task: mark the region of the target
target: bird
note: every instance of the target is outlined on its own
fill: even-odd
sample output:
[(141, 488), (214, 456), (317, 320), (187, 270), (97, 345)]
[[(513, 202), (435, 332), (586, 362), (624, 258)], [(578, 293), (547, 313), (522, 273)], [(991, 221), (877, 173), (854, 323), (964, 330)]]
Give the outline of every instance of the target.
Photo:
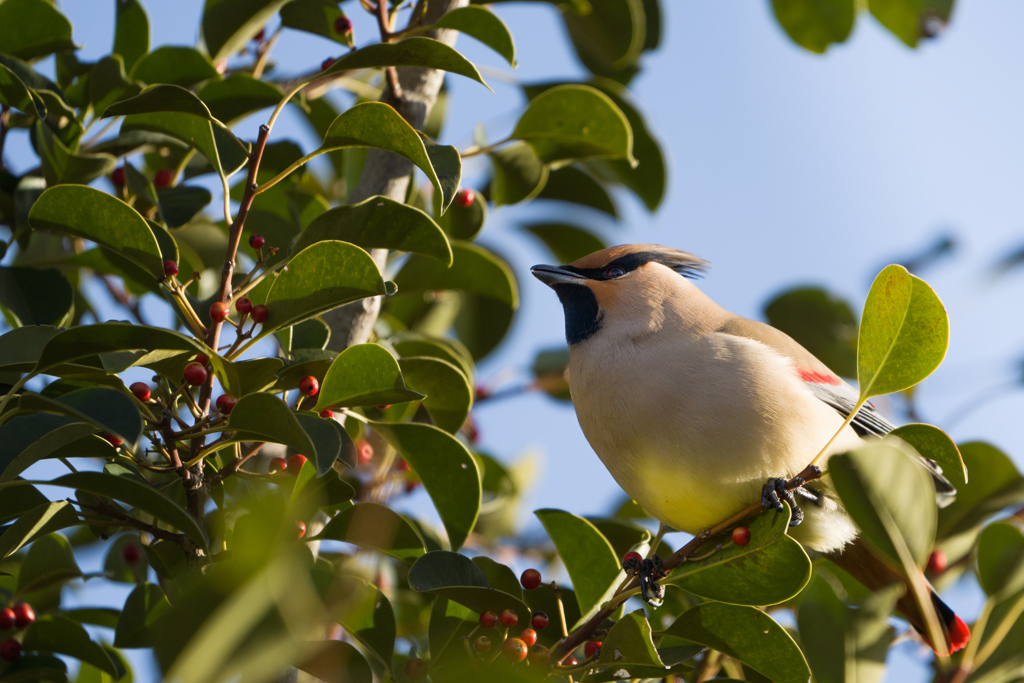
[[(787, 499), (793, 511), (790, 535), (811, 551), (828, 557), (873, 591), (900, 578), (897, 573), (872, 555), (859, 539), (856, 525), (844, 510), (828, 476), (795, 489), (802, 499), (799, 506), (784, 483), (802, 471), (841, 427), (859, 400), (857, 391), (791, 337), (770, 325), (738, 316), (719, 306), (694, 283), (711, 265), (689, 252), (653, 244), (631, 244), (602, 249), (565, 266), (536, 265), (530, 273), (554, 290), (563, 308), (569, 353), (567, 376), (574, 409), (585, 437), (621, 488), (651, 515), (672, 529), (696, 534), (736, 514), (761, 497), (763, 505), (785, 510), (776, 496)], [(822, 459), (852, 450), (895, 429), (871, 404), (866, 404), (832, 442)], [(971, 636), (968, 627), (933, 591), (931, 596), (948, 642), (931, 646), (945, 655), (963, 648)], [(933, 461), (917, 458), (933, 475), (939, 505), (950, 503), (956, 491)], [(908, 591), (896, 607), (920, 633), (925, 634), (924, 618)]]

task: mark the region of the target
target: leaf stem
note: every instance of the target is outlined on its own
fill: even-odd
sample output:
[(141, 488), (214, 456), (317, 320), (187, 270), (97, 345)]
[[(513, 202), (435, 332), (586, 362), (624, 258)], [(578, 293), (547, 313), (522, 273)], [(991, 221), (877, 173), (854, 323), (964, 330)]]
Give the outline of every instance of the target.
[(979, 667), (990, 657), (1016, 624), (1018, 618), (1024, 611), (1024, 595), (1021, 595), (1007, 613), (992, 635), (980, 649), (975, 660), (975, 667)]
[(259, 187), (256, 191), (257, 195), (269, 189), (285, 178), (297, 169), (312, 159), (328, 151), (318, 147), (318, 149), (302, 157), (272, 179)]
[(483, 147), (479, 147), (475, 145), (470, 147), (463, 151), (459, 152), (460, 157), (465, 158), (476, 156), (490, 152), (505, 144), (516, 139), (510, 136), (499, 141)]

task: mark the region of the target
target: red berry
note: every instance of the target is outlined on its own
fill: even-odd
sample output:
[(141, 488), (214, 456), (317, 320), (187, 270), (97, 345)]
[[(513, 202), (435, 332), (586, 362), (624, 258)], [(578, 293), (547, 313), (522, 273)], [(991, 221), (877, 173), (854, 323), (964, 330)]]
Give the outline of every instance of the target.
[(415, 657), (408, 660), (404, 667), (405, 676), (411, 680), (418, 680), (424, 678), (428, 672), (428, 668), (426, 663), (422, 658)]
[(300, 520), (296, 522), (297, 532), (297, 538), (303, 538), (306, 532), (306, 524)]
[(269, 311), (267, 307), (263, 305), (256, 305), (253, 309), (251, 315), (254, 322), (261, 323), (265, 322), (269, 315)]
[(19, 658), (22, 651), (21, 644), (13, 638), (7, 638), (0, 646), (0, 658), (1, 658), (7, 661), (13, 661)]
[(10, 630), (14, 628), (16, 621), (15, 613), (11, 608), (4, 608), (0, 609), (0, 631)]
[(455, 197), (456, 203), (463, 208), (467, 208), (473, 204), (475, 200), (475, 194), (473, 190), (469, 189), (463, 189), (458, 191)]
[(550, 655), (548, 649), (542, 645), (534, 645), (530, 647), (528, 656), (530, 664), (535, 665), (546, 666), (550, 660)]
[(235, 301), (235, 308), (238, 313), (242, 314), (246, 314), (250, 313), (253, 309), (253, 305), (250, 299), (246, 297), (242, 297)]
[(599, 652), (602, 642), (598, 641), (590, 641), (585, 644), (584, 649), (584, 656), (588, 659), (594, 656), (595, 653)]
[(322, 70), (326, 70), (332, 66), (335, 61), (335, 58), (328, 57), (322, 62), (321, 67)]
[(358, 455), (358, 460), (359, 464), (364, 465), (368, 463), (372, 460), (374, 453), (373, 447), (364, 439), (360, 439), (355, 442)]
[(340, 16), (334, 20), (334, 29), (336, 33), (342, 34), (349, 33), (352, 29), (351, 21), (346, 16)]
[(254, 40), (258, 42), (262, 42), (265, 38), (266, 32), (265, 33), (265, 28), (261, 28), (261, 30), (255, 35)]
[(531, 619), (531, 625), (534, 629), (539, 630), (544, 628), (548, 625), (549, 621), (548, 615), (545, 612), (539, 611), (534, 613)]
[(262, 248), (265, 243), (265, 240), (263, 236), (256, 234), (252, 234), (249, 239), (249, 245), (254, 249), (258, 249)]
[(287, 471), (293, 476), (298, 476), (303, 466), (307, 461), (306, 457), (300, 454), (297, 454), (290, 457), (287, 462)]
[(333, 419), (335, 415), (333, 411), (329, 409), (325, 409), (319, 413), (319, 417), (326, 419)]
[(116, 447), (120, 446), (123, 442), (123, 440), (108, 432), (106, 432), (102, 435), (112, 446)]
[(483, 400), (489, 398), (491, 394), (490, 390), (486, 388), (481, 386), (482, 387), (476, 387), (475, 392), (475, 400)]
[(936, 549), (930, 554), (927, 565), (927, 571), (932, 574), (939, 574), (945, 571), (948, 565), (948, 561), (946, 553), (940, 549)]
[(379, 405), (375, 406), (377, 409), (383, 411), (391, 408), (393, 404), (382, 404), (384, 405)]
[(527, 628), (522, 631), (520, 638), (527, 646), (531, 646), (536, 643), (537, 638), (537, 634), (535, 630)]
[(398, 457), (396, 460), (394, 467), (395, 467), (396, 471), (403, 472), (410, 470), (410, 466), (404, 458)]
[(474, 645), (476, 651), (482, 654), (489, 651), (491, 647), (491, 643), (490, 639), (486, 636), (481, 635), (475, 640)]
[(125, 562), (129, 564), (134, 564), (140, 560), (142, 556), (142, 553), (139, 547), (133, 543), (129, 543), (122, 547), (122, 557)]
[(480, 615), (479, 622), (486, 629), (492, 629), (498, 621), (498, 615), (492, 611), (486, 611)]
[(747, 527), (737, 527), (732, 534), (732, 539), (735, 544), (739, 546), (744, 546), (748, 544), (751, 538), (751, 533)]
[(288, 465), (288, 461), (281, 457), (276, 457), (271, 459), (269, 466), (270, 473), (282, 473), (287, 470)]
[(534, 590), (540, 586), (542, 581), (540, 572), (536, 569), (530, 568), (523, 572), (520, 580), (523, 587), (528, 590)]
[(518, 621), (517, 613), (511, 609), (504, 609), (499, 616), (499, 623), (504, 626), (511, 627), (516, 625)]
[(314, 376), (308, 376), (301, 379), (298, 386), (301, 393), (308, 396), (312, 396), (317, 394), (319, 389), (319, 382)]
[(35, 621), (36, 617), (35, 613), (29, 604), (22, 602), (14, 606), (13, 610), (15, 614), (16, 626), (19, 628), (23, 628), (29, 625)]
[(198, 353), (195, 359), (195, 362), (200, 364), (204, 368), (208, 366), (210, 361), (208, 356), (203, 353)]
[(183, 371), (183, 377), (185, 381), (194, 386), (202, 385), (207, 379), (208, 375), (206, 368), (197, 362), (187, 364)]
[(222, 302), (215, 302), (211, 305), (209, 313), (211, 320), (218, 323), (223, 321), (229, 316), (229, 309), (228, 305)]
[(508, 660), (513, 663), (520, 662), (526, 658), (528, 651), (527, 645), (521, 640), (517, 638), (507, 638), (502, 646), (502, 655)]
[(562, 662), (562, 666), (567, 667), (574, 667), (578, 665), (578, 661), (574, 654), (569, 654)]
[(165, 188), (171, 185), (174, 178), (174, 173), (169, 169), (159, 169), (154, 176), (154, 185), (158, 188)]
[(216, 403), (217, 408), (225, 415), (230, 415), (238, 401), (237, 398), (230, 394), (223, 394), (217, 398)]
[(124, 186), (126, 183), (126, 179), (124, 167), (116, 167), (111, 174), (111, 180), (114, 185), (119, 188)]
[(635, 560), (642, 563), (643, 557), (639, 553), (634, 551), (629, 551), (623, 558), (623, 564), (631, 560)]
[(164, 272), (167, 277), (174, 277), (178, 275), (179, 269), (177, 263), (171, 260), (166, 260), (164, 263)]
[(404, 490), (406, 494), (412, 493), (414, 491), (420, 486), (421, 482), (418, 480), (411, 480), (405, 483)]
[(151, 396), (151, 390), (147, 383), (141, 382), (135, 382), (130, 385), (130, 391), (141, 401), (148, 401)]

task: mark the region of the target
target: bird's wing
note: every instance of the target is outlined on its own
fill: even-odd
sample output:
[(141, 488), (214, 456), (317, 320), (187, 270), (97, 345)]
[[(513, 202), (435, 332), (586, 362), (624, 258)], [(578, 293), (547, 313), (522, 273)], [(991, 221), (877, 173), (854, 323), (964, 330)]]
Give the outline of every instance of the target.
[[(834, 409), (846, 419), (860, 399), (856, 389), (840, 378), (805, 348), (780, 330), (760, 322), (734, 316), (724, 323), (717, 331), (755, 340), (764, 344), (778, 353), (792, 360), (796, 372), (814, 396)], [(851, 427), (861, 436), (884, 436), (896, 428), (878, 412), (872, 404), (865, 402), (851, 422)], [(952, 502), (956, 494), (956, 489), (943, 475), (941, 467), (933, 460), (923, 457), (914, 459), (933, 476), (939, 507), (945, 507)]]

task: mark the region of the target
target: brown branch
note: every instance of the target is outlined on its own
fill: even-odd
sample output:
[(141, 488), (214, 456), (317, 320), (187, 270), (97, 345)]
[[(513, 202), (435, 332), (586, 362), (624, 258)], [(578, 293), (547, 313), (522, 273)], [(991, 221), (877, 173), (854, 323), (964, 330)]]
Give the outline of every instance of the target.
[(160, 529), (155, 526), (141, 521), (124, 513), (116, 507), (105, 502), (101, 502), (94, 507), (78, 501), (74, 501), (70, 499), (66, 500), (73, 505), (77, 505), (84, 509), (92, 510), (98, 514), (115, 519), (122, 522), (126, 525), (147, 532), (155, 538), (174, 542), (187, 547), (186, 537), (182, 534), (177, 534)]
[(265, 443), (258, 443), (247, 452), (236, 458), (223, 467), (222, 469), (209, 478), (208, 483), (210, 487), (214, 486), (233, 474), (237, 473), (242, 465), (261, 450)]
[[(391, 19), (388, 10), (388, 0), (378, 0), (376, 7), (377, 11), (376, 15), (381, 38), (382, 42), (386, 43), (390, 42), (392, 36), (391, 27)], [(385, 67), (385, 71), (390, 89), (396, 98), (402, 98), (402, 89), (399, 82), (397, 69), (393, 66)]]

